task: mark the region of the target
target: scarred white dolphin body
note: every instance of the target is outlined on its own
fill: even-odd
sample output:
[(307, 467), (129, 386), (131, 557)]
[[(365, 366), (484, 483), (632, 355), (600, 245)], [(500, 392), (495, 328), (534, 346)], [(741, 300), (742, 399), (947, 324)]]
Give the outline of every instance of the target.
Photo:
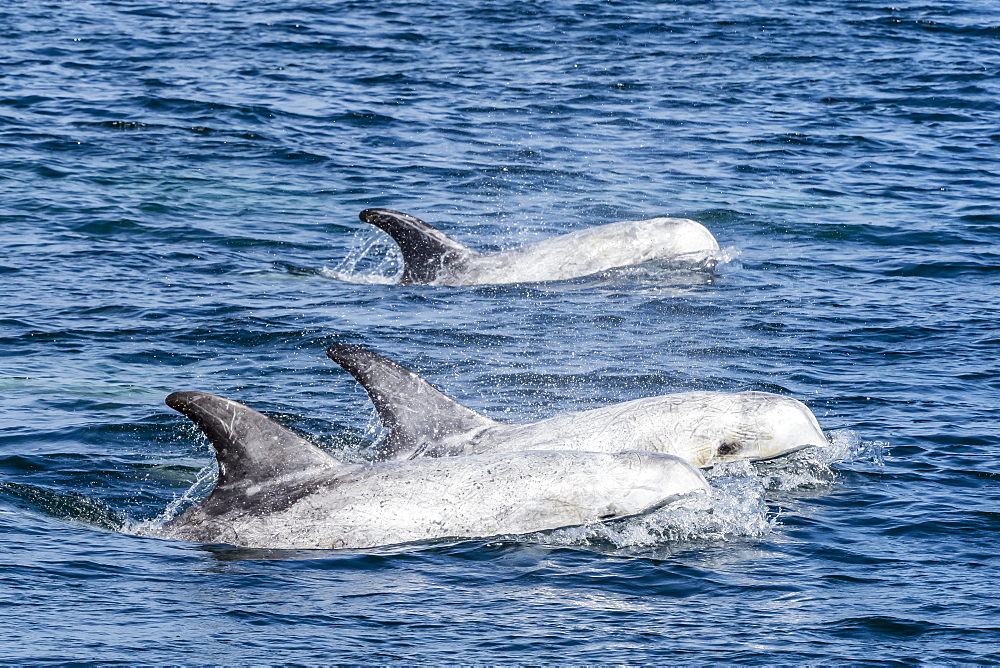
[(471, 457), (357, 464), (342, 463), (279, 424), (242, 404), (202, 392), (178, 392), (167, 397), (167, 404), (192, 419), (208, 435), (217, 455), (219, 473), (216, 486), (208, 497), (150, 533), (165, 538), (257, 548), (292, 549), (360, 548), (434, 539), (519, 534), (626, 517), (654, 509), (679, 496), (709, 489), (699, 471), (679, 458), (640, 452), (618, 454), (567, 452), (492, 453)]
[(664, 218), (614, 223), (574, 232), (503, 252), (481, 253), (466, 247), (425, 222), (410, 215), (386, 209), (368, 209), (360, 213), (360, 219), (387, 232), (399, 245), (405, 263), (400, 284), (425, 284), (453, 286), (563, 280), (589, 275), (614, 268), (634, 265), (653, 260), (675, 260), (709, 267), (714, 266), (719, 250), (718, 242), (704, 226), (690, 219)]
[(341, 345), (328, 348), (327, 355), (349, 372), (365, 387), (389, 433), (383, 445), (383, 459), (406, 459), (535, 450), (574, 450), (598, 452), (646, 451), (677, 456), (699, 468), (741, 459), (762, 460), (777, 457), (810, 446), (823, 446), (829, 444), (809, 408), (795, 399), (765, 392), (691, 392), (645, 398), (583, 412), (560, 415), (529, 424), (509, 424), (497, 422), (455, 402), (407, 368), (359, 346)]

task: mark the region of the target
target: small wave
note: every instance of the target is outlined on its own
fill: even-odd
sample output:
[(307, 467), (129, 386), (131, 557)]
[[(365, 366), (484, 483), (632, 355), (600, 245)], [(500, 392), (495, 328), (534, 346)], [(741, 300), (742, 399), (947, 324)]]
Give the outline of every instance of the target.
[(908, 263), (885, 272), (886, 276), (914, 277), (946, 279), (981, 275), (988, 276), (1000, 272), (995, 255), (984, 255), (972, 261)]
[(18, 506), (28, 508), (62, 520), (114, 531), (121, 531), (127, 520), (120, 512), (109, 506), (105, 501), (74, 492), (58, 492), (32, 485), (9, 482), (0, 482), (0, 496), (10, 496)]

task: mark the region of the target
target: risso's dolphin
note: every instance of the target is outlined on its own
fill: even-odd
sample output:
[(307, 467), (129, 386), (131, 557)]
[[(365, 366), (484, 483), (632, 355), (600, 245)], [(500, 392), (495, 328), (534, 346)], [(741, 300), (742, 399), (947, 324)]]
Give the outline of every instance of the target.
[(165, 538), (259, 548), (292, 549), (360, 548), (431, 539), (519, 534), (621, 518), (654, 509), (681, 495), (709, 490), (700, 472), (679, 458), (638, 452), (616, 454), (569, 452), (494, 453), (471, 457), (357, 464), (342, 463), (279, 424), (242, 404), (202, 392), (178, 392), (167, 397), (166, 403), (195, 422), (210, 439), (218, 461), (218, 480), (209, 496), (150, 533)]
[(408, 369), (366, 349), (350, 345), (336, 345), (327, 350), (328, 356), (353, 375), (368, 392), (388, 433), (383, 446), (383, 459), (406, 459), (534, 450), (559, 451), (573, 450), (599, 452), (645, 451), (678, 456), (695, 466), (704, 467), (740, 459), (761, 460), (774, 458), (809, 446), (821, 446), (829, 444), (810, 409), (795, 399), (764, 392), (690, 392), (645, 398), (578, 413), (560, 415), (529, 424), (509, 424), (497, 422), (455, 402)]
[(397, 242), (405, 264), (400, 284), (428, 284), (454, 286), (564, 280), (588, 275), (614, 268), (633, 265), (653, 260), (673, 260), (692, 263), (711, 268), (715, 264), (719, 247), (715, 238), (703, 225), (689, 219), (663, 218), (613, 223), (570, 233), (511, 250), (493, 253), (481, 253), (468, 248), (416, 217), (386, 209), (368, 209), (360, 213), (360, 219), (385, 231)]

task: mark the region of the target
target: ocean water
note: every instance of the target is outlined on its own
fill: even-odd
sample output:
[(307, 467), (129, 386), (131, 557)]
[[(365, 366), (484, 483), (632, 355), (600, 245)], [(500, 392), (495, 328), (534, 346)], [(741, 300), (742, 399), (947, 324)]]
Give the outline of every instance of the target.
[[(89, 0), (72, 4), (10, 0), (0, 8), (0, 659), (5, 662), (198, 663), (1000, 663), (1000, 435), (1000, 6), (993, 2), (832, 0), (769, 2), (237, 2)], [(214, 477), (211, 449), (193, 425), (162, 402), (174, 390), (202, 390), (243, 401), (346, 458), (368, 458), (383, 434), (365, 392), (323, 353), (333, 343), (363, 344), (406, 365), (466, 405), (501, 420), (526, 421), (651, 395), (696, 389), (777, 391), (807, 402), (830, 437), (832, 447), (765, 464), (733, 464), (709, 472), (714, 496), (611, 525), (354, 551), (278, 552), (164, 541), (143, 531), (207, 492)], [(604, 223), (667, 215), (695, 218), (719, 238), (725, 260), (711, 273), (653, 264), (562, 282), (455, 288), (394, 285), (401, 263), (391, 241), (356, 217), (372, 205), (412, 212), (477, 250), (503, 249)]]

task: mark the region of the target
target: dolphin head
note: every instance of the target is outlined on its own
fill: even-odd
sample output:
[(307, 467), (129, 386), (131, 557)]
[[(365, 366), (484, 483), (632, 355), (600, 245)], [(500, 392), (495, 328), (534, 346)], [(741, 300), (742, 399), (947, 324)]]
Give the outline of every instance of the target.
[(813, 446), (826, 446), (828, 442), (812, 412), (801, 402), (791, 398), (764, 392), (746, 392), (738, 394), (740, 405), (731, 414), (732, 418), (718, 436), (714, 444), (714, 452), (709, 453), (710, 457), (703, 466), (744, 459), (755, 461), (768, 460)]

